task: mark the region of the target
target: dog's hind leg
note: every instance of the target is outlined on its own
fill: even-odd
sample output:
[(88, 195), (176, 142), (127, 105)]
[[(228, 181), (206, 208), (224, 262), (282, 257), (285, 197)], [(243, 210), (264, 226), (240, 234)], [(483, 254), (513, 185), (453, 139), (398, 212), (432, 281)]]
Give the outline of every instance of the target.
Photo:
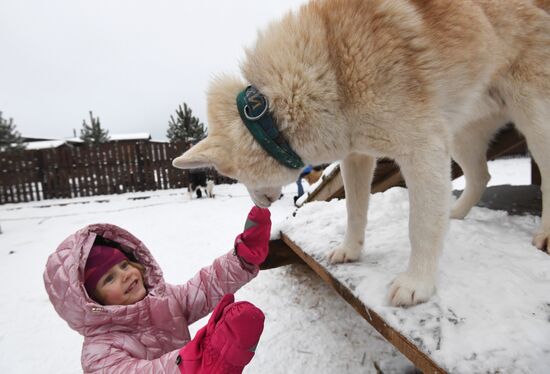
[(444, 237), (448, 226), (451, 196), (450, 169), (450, 156), (446, 145), (442, 139), (436, 140), (432, 139), (431, 144), (427, 143), (424, 147), (415, 149), (412, 154), (400, 157), (396, 160), (400, 166), (408, 188), (410, 209), (409, 218), (409, 234), (411, 249), (407, 271), (397, 276), (390, 287), (389, 296), (390, 304), (396, 306), (409, 306), (428, 300), (435, 290), (438, 261), (443, 245)]
[(490, 176), (487, 165), (486, 153), (488, 145), (493, 135), (499, 127), (505, 123), (504, 119), (499, 115), (495, 115), (473, 122), (469, 124), (454, 136), (451, 151), (452, 158), (459, 164), (463, 171), (466, 183), (465, 188), (458, 199), (452, 207), (450, 217), (457, 219), (463, 219), (480, 199), (490, 179)]
[(356, 153), (351, 153), (340, 164), (346, 196), (347, 220), (347, 224), (345, 236), (342, 244), (329, 253), (328, 258), (329, 262), (334, 263), (338, 263), (357, 260), (363, 247), (367, 220), (368, 201), (370, 196), (371, 184), (376, 162), (374, 157)]
[(532, 98), (529, 103), (526, 102), (523, 107), (515, 111), (516, 115), (514, 119), (519, 130), (525, 135), (531, 155), (538, 164), (541, 175), (541, 189), (543, 201), (541, 222), (533, 237), (533, 243), (537, 248), (550, 253), (550, 92), (547, 98)]

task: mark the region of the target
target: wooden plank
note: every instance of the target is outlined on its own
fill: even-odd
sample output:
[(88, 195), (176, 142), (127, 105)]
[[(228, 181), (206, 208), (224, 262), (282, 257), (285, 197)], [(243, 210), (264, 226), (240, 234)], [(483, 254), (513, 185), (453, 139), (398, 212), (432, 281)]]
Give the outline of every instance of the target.
[(23, 182), (22, 175), (23, 170), (22, 165), (23, 152), (19, 151), (13, 152), (15, 171), (14, 180), (15, 184), (14, 185), (16, 190), (18, 202), (26, 202), (24, 186)]
[(111, 144), (107, 149), (108, 171), (108, 180), (109, 190), (111, 194), (116, 194), (120, 193), (119, 180), (119, 174), (120, 170), (119, 165), (120, 160), (119, 159), (119, 153), (117, 150), (118, 144)]
[(29, 197), (30, 201), (34, 201), (38, 200), (37, 192), (35, 188), (36, 178), (37, 180), (36, 169), (36, 165), (35, 152), (31, 151), (25, 151), (25, 166), (24, 179), (28, 189)]
[[(495, 142), (490, 146), (487, 152), (487, 160), (493, 160), (507, 155), (520, 154), (526, 152), (526, 142), (524, 137), (520, 134), (511, 126), (507, 126), (496, 135)], [(378, 159), (376, 167), (371, 189), (371, 193), (382, 192), (394, 186), (405, 186), (405, 182), (396, 163), (389, 159)], [(345, 192), (339, 166), (334, 168), (308, 197), (305, 202), (316, 201), (314, 200), (327, 201), (336, 198), (345, 198)], [(452, 178), (455, 179), (463, 175), (460, 166), (453, 161), (452, 164)], [(533, 174), (535, 177), (533, 184), (536, 184), (537, 169), (532, 166)]]
[(392, 187), (404, 184), (404, 181), (399, 169), (399, 168), (395, 167), (397, 168), (389, 175), (383, 179), (378, 180), (373, 182), (371, 189), (371, 193), (382, 192)]
[(80, 191), (79, 170), (79, 165), (80, 147), (71, 147), (66, 149), (67, 164), (68, 172), (67, 176), (69, 185), (71, 198), (80, 197)]
[(168, 160), (166, 149), (166, 143), (156, 144), (158, 150), (159, 158), (158, 169), (160, 174), (161, 182), (161, 189), (169, 189), (169, 182), (167, 168), (172, 166), (169, 159)]
[(146, 189), (145, 175), (144, 166), (144, 157), (142, 147), (138, 142), (134, 146), (135, 152), (136, 162), (136, 171), (137, 169), (136, 178), (138, 191), (145, 191)]
[(107, 181), (106, 168), (107, 161), (105, 153), (105, 146), (100, 146), (102, 147), (97, 147), (96, 154), (97, 159), (96, 162), (97, 184), (98, 190), (98, 194), (103, 195), (110, 193), (109, 188)]
[(145, 152), (145, 166), (146, 170), (147, 190), (151, 191), (155, 191), (157, 189), (156, 186), (155, 176), (154, 159), (153, 151), (151, 143), (143, 143), (144, 148)]
[[(382, 192), (392, 187), (405, 184), (398, 167), (391, 159), (378, 159), (371, 187), (371, 193)], [(338, 165), (327, 175), (315, 190), (311, 192), (305, 202), (316, 201), (314, 200), (327, 201), (336, 198), (345, 198), (345, 191), (339, 165)]]
[(15, 165), (14, 161), (12, 157), (8, 156), (5, 163), (6, 171), (6, 195), (8, 203), (17, 203), (17, 198), (13, 186), (14, 176), (16, 172)]
[(39, 201), (43, 199), (42, 190), (41, 178), (40, 173), (40, 169), (39, 154), (37, 150), (32, 150), (34, 151), (26, 151), (28, 152), (32, 155), (33, 163), (33, 190), (35, 191), (36, 201)]
[(316, 273), (328, 284), (334, 289), (370, 324), (390, 343), (393, 345), (415, 365), (419, 369), (424, 373), (447, 373), (444, 370), (406, 338), (387, 324), (377, 313), (367, 307), (346, 287), (335, 278), (321, 265), (305, 252), (283, 233), (281, 233), (281, 241), (289, 247), (294, 252)]
[(156, 190), (163, 189), (163, 182), (161, 174), (160, 161), (160, 154), (158, 145), (155, 143), (149, 143), (148, 145), (151, 149), (151, 153), (152, 157), (151, 162), (152, 163), (153, 175), (154, 176), (153, 180)]
[(183, 170), (178, 169), (172, 166), (172, 160), (182, 154), (185, 148), (182, 143), (170, 143), (168, 147), (168, 154), (169, 164), (168, 168), (170, 175), (171, 184), (171, 188), (184, 188), (188, 186), (188, 172)]
[(113, 186), (114, 192), (118, 194), (127, 192), (130, 190), (128, 186), (124, 181), (124, 160), (120, 142), (116, 142), (110, 146), (112, 170), (111, 179), (112, 179), (111, 184)]
[(135, 153), (135, 149), (133, 145), (129, 144), (124, 144), (121, 149), (123, 155), (123, 159), (125, 163), (125, 180), (128, 185), (130, 190), (134, 192), (138, 191), (137, 176), (137, 171)]
[(55, 163), (55, 181), (56, 185), (55, 192), (57, 198), (61, 198), (65, 197), (64, 192), (65, 187), (64, 185), (63, 168), (61, 155), (58, 148), (51, 148), (50, 150), (51, 156)]
[(511, 126), (507, 126), (501, 131), (496, 135), (495, 140), (488, 149), (487, 154), (487, 160), (494, 160), (503, 156), (508, 155), (521, 153), (525, 153), (527, 149), (526, 146), (526, 141), (524, 137), (519, 133)]
[(3, 186), (2, 197), (2, 203), (11, 203), (15, 202), (13, 196), (13, 192), (11, 188), (13, 181), (12, 177), (14, 173), (14, 165), (13, 161), (11, 157), (11, 152), (2, 152), (0, 155), (1, 159), (0, 168), (0, 181)]
[(44, 195), (44, 199), (50, 199), (55, 197), (53, 191), (53, 184), (51, 176), (50, 163), (50, 158), (46, 149), (40, 150), (41, 160), (41, 169), (43, 170), (42, 181)]
[(277, 239), (269, 241), (269, 250), (268, 255), (266, 259), (260, 266), (260, 270), (264, 270), (271, 269), (292, 264), (300, 263), (304, 263), (302, 259), (281, 239)]
[(87, 196), (86, 191), (86, 178), (85, 171), (86, 167), (85, 154), (86, 145), (78, 148), (78, 156), (77, 158), (78, 164), (77, 168), (78, 172), (78, 181), (79, 197), (83, 197)]
[(71, 157), (70, 152), (70, 146), (65, 145), (59, 148), (57, 153), (58, 153), (59, 164), (60, 168), (60, 176), (63, 190), (62, 191), (62, 197), (67, 198), (72, 198), (72, 194), (70, 182)]
[(343, 187), (343, 182), (342, 177), (340, 171), (340, 165), (336, 165), (332, 171), (328, 174), (321, 177), (323, 178), (321, 182), (315, 190), (310, 193), (304, 203), (312, 201), (327, 201), (337, 197), (342, 193)]
[(21, 202), (20, 195), (20, 191), (18, 187), (18, 182), (19, 176), (18, 178), (19, 171), (18, 167), (19, 161), (15, 153), (17, 153), (15, 151), (13, 156), (12, 154), (12, 167), (13, 173), (11, 178), (12, 180), (12, 188), (14, 200), (14, 202)]
[(50, 193), (53, 198), (58, 198), (58, 178), (57, 174), (58, 168), (57, 161), (54, 154), (51, 149), (45, 149), (44, 152), (46, 156), (46, 160), (47, 160), (46, 164), (48, 176), (49, 186)]
[(26, 156), (25, 152), (21, 151), (19, 151), (19, 177), (21, 193), (23, 198), (23, 201), (26, 202), (30, 201), (30, 198), (29, 194), (30, 192), (28, 188), (26, 174), (26, 167), (27, 165)]
[(99, 195), (98, 170), (98, 163), (99, 165), (98, 156), (98, 145), (89, 147), (88, 160), (88, 166), (89, 184), (92, 197), (93, 196)]
[(89, 163), (88, 160), (89, 148), (92, 145), (83, 145), (81, 149), (80, 157), (82, 162), (80, 171), (81, 175), (81, 186), (80, 184), (81, 195), (86, 197), (91, 196), (90, 191), (88, 180), (89, 177), (88, 172)]
[[(124, 144), (118, 142), (114, 144), (116, 149), (115, 153), (116, 163), (117, 176), (116, 176), (119, 192), (130, 192), (134, 191), (133, 187), (130, 182), (128, 170), (129, 166), (129, 161), (127, 153)], [(123, 185), (122, 189), (120, 189), (120, 185)]]
[(5, 204), (9, 202), (9, 192), (8, 186), (10, 185), (9, 170), (9, 157), (7, 156), (7, 152), (1, 152), (0, 155), (0, 204)]
[(137, 167), (137, 163), (135, 153), (135, 147), (130, 144), (125, 144), (122, 148), (126, 165), (126, 171), (127, 175), (126, 176), (127, 180), (132, 192), (138, 191), (137, 175), (138, 175)]

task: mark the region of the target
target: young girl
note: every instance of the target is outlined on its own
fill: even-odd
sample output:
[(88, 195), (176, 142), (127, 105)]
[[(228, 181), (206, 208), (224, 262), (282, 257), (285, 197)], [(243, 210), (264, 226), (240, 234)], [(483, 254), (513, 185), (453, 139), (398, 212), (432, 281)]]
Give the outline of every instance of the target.
[[(49, 258), (44, 275), (45, 286), (54, 307), (60, 316), (75, 330), (84, 336), (81, 360), (84, 373), (206, 373), (239, 373), (250, 360), (263, 328), (263, 313), (251, 304), (244, 302), (234, 303), (232, 294), (258, 274), (259, 266), (267, 256), (271, 224), (269, 210), (253, 207), (249, 213), (244, 232), (237, 236), (233, 250), (215, 260), (213, 264), (202, 269), (187, 283), (177, 286), (165, 283), (161, 270), (149, 251), (141, 241), (120, 227), (108, 224), (98, 224), (87, 226), (65, 239)], [(211, 312), (217, 306), (206, 326), (192, 340), (187, 326)]]

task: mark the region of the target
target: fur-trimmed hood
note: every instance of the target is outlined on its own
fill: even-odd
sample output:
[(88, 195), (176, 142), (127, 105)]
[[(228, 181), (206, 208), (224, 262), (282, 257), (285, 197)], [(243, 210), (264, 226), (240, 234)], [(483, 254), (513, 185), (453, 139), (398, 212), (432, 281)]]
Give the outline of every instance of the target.
[(167, 288), (160, 268), (150, 252), (140, 240), (122, 228), (109, 224), (94, 224), (85, 227), (65, 239), (48, 259), (44, 275), (45, 288), (56, 311), (69, 325), (73, 329), (85, 336), (90, 336), (109, 332), (124, 331), (131, 325), (133, 330), (140, 324), (140, 320), (146, 320), (150, 318), (139, 318), (151, 308), (146, 298), (132, 305), (122, 305), (104, 306), (91, 299), (84, 288), (83, 275), (87, 258), (97, 236), (119, 243), (124, 251), (134, 257), (145, 269), (144, 280), (148, 290), (148, 295), (162, 296)]

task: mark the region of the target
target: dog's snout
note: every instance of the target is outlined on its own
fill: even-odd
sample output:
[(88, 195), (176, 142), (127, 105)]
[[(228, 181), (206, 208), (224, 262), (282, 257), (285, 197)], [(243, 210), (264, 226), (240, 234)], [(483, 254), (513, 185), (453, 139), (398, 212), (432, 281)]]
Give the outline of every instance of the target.
[(263, 208), (267, 208), (274, 202), (279, 198), (281, 192), (281, 188), (271, 188), (267, 189), (256, 190), (248, 189), (251, 197), (254, 203), (258, 206)]

